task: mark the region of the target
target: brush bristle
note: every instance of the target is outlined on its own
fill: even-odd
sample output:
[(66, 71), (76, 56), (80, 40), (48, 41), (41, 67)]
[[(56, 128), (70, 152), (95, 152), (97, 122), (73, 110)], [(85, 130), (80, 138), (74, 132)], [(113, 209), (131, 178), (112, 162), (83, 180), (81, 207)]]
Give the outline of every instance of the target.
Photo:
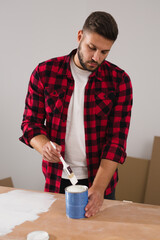
[(73, 173), (69, 175), (69, 178), (72, 184), (72, 185), (76, 185), (76, 184), (78, 181), (75, 175), (73, 174), (75, 173)]

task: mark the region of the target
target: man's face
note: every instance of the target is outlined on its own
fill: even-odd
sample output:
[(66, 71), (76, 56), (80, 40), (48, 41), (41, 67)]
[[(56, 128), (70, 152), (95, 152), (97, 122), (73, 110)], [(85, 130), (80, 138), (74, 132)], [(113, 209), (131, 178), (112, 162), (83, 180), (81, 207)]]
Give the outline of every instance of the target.
[(78, 32), (78, 37), (79, 45), (77, 51), (77, 53), (74, 59), (76, 65), (81, 68), (85, 70), (91, 71), (95, 71), (105, 59), (109, 53), (110, 50), (114, 42), (115, 41), (109, 40), (96, 33), (92, 32), (86, 32), (84, 33), (81, 31)]

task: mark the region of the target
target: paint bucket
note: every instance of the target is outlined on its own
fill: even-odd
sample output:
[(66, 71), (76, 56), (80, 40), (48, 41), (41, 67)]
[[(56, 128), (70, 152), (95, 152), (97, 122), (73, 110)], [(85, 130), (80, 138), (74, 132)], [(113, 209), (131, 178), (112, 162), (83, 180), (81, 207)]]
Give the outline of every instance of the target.
[(66, 215), (70, 218), (76, 219), (85, 218), (85, 208), (88, 202), (88, 187), (83, 185), (72, 185), (70, 186), (65, 188), (65, 192), (66, 208)]

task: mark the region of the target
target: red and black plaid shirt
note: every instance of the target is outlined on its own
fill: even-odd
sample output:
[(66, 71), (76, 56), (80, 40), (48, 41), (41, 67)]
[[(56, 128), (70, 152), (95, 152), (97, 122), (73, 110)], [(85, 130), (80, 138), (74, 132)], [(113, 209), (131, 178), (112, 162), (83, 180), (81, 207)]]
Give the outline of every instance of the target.
[[(130, 121), (132, 102), (132, 88), (129, 76), (121, 69), (105, 60), (98, 69), (89, 76), (89, 79), (85, 88), (84, 105), (85, 147), (86, 145), (86, 158), (88, 170), (88, 178), (89, 186), (91, 186), (100, 164), (101, 159), (108, 159), (119, 163), (123, 163), (126, 157), (126, 142)], [(69, 104), (74, 88), (74, 80), (71, 73), (70, 66), (70, 60), (72, 55), (76, 53), (76, 49), (69, 55), (52, 59), (39, 64), (33, 72), (30, 79), (22, 125), (23, 135), (20, 140), (28, 145), (30, 140), (35, 136), (40, 134), (44, 134), (52, 141), (62, 146), (62, 155), (64, 158), (65, 146), (65, 141), (67, 113)], [(46, 179), (45, 191), (59, 192), (60, 188), (61, 178), (63, 168), (61, 163), (51, 163), (43, 160), (42, 169)], [(111, 193), (115, 187), (118, 180), (118, 174), (116, 170), (106, 190), (105, 194), (107, 195)]]

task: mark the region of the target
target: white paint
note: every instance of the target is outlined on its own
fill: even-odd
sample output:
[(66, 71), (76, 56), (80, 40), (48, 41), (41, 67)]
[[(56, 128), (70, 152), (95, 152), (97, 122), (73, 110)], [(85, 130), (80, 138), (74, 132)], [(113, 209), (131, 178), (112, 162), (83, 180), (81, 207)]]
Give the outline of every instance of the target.
[(54, 196), (50, 194), (46, 193), (41, 193), (28, 191), (20, 190), (14, 190), (9, 192), (1, 194), (0, 195), (0, 236), (2, 236), (11, 232), (15, 226), (19, 225), (25, 222), (26, 221), (32, 221), (36, 220), (39, 216), (40, 213), (47, 212), (52, 203), (56, 200)]
[(73, 185), (66, 188), (67, 193), (68, 192), (73, 193), (78, 193), (86, 191), (88, 188), (87, 186), (79, 185), (74, 185), (76, 186)]
[(27, 240), (49, 240), (49, 236), (47, 232), (43, 231), (36, 231), (29, 233), (27, 236)]

